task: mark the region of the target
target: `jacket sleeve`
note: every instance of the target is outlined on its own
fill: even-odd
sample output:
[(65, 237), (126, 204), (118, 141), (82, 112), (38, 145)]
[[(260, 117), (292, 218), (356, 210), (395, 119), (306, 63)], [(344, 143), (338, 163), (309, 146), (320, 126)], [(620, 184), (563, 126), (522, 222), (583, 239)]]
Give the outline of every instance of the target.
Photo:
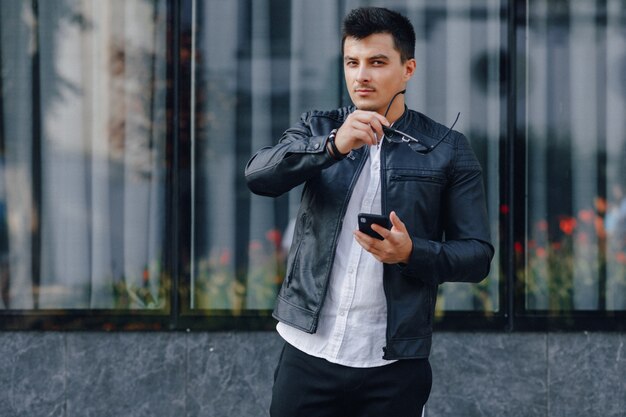
[(403, 269), (403, 274), (417, 277), (429, 285), (437, 285), (447, 281), (464, 282), (479, 282), (488, 275), (495, 250), (490, 242), (490, 230), (481, 168), (466, 138), (460, 135), (452, 176), (452, 181), (446, 191), (444, 198), (444, 238), (441, 242), (416, 237), (412, 237), (413, 247), (409, 263)]
[(321, 170), (337, 162), (326, 152), (326, 146), (330, 130), (322, 135), (313, 135), (310, 126), (311, 113), (304, 113), (297, 125), (284, 132), (278, 144), (271, 147), (265, 147), (256, 152), (248, 162), (245, 169), (245, 175), (248, 187), (255, 194), (274, 197), (280, 196), (318, 174)]

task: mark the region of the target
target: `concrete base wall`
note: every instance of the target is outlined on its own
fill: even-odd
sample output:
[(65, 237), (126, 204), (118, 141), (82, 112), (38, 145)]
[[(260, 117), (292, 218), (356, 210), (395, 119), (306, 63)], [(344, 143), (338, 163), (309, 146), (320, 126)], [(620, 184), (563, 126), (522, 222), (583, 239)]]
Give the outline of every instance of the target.
[[(267, 417), (273, 373), (282, 342), (274, 332), (180, 333), (0, 332), (0, 416), (119, 417), (151, 416), (222, 417)], [(626, 335), (621, 333), (436, 333), (431, 359), (434, 381), (426, 412), (427, 417), (538, 417), (622, 417), (626, 416)]]

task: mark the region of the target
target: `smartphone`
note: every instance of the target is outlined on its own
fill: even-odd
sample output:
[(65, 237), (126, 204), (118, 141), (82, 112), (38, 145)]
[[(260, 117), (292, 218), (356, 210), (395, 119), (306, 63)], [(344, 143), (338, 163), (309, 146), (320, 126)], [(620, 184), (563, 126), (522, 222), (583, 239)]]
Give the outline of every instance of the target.
[(387, 229), (391, 229), (391, 223), (388, 217), (383, 215), (364, 213), (358, 213), (358, 222), (359, 230), (364, 233), (379, 240), (383, 240), (382, 236), (373, 230), (372, 231), (371, 225), (375, 223)]

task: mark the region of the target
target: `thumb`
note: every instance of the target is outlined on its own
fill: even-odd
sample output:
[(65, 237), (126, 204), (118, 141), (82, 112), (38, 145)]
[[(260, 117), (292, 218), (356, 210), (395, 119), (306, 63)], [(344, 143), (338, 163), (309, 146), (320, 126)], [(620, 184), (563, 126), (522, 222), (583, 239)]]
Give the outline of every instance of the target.
[(395, 212), (396, 211), (392, 211), (390, 214), (390, 220), (392, 224), (392, 227), (400, 231), (401, 232), (405, 232), (406, 234), (406, 227), (405, 225), (400, 219)]

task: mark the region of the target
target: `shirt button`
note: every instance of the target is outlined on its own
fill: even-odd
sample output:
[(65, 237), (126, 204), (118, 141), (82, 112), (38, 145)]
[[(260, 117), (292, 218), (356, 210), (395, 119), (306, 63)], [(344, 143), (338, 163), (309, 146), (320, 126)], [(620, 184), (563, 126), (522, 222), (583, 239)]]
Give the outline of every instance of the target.
[(315, 148), (317, 150), (320, 146), (319, 142), (318, 144), (317, 142), (314, 146), (314, 150)]

